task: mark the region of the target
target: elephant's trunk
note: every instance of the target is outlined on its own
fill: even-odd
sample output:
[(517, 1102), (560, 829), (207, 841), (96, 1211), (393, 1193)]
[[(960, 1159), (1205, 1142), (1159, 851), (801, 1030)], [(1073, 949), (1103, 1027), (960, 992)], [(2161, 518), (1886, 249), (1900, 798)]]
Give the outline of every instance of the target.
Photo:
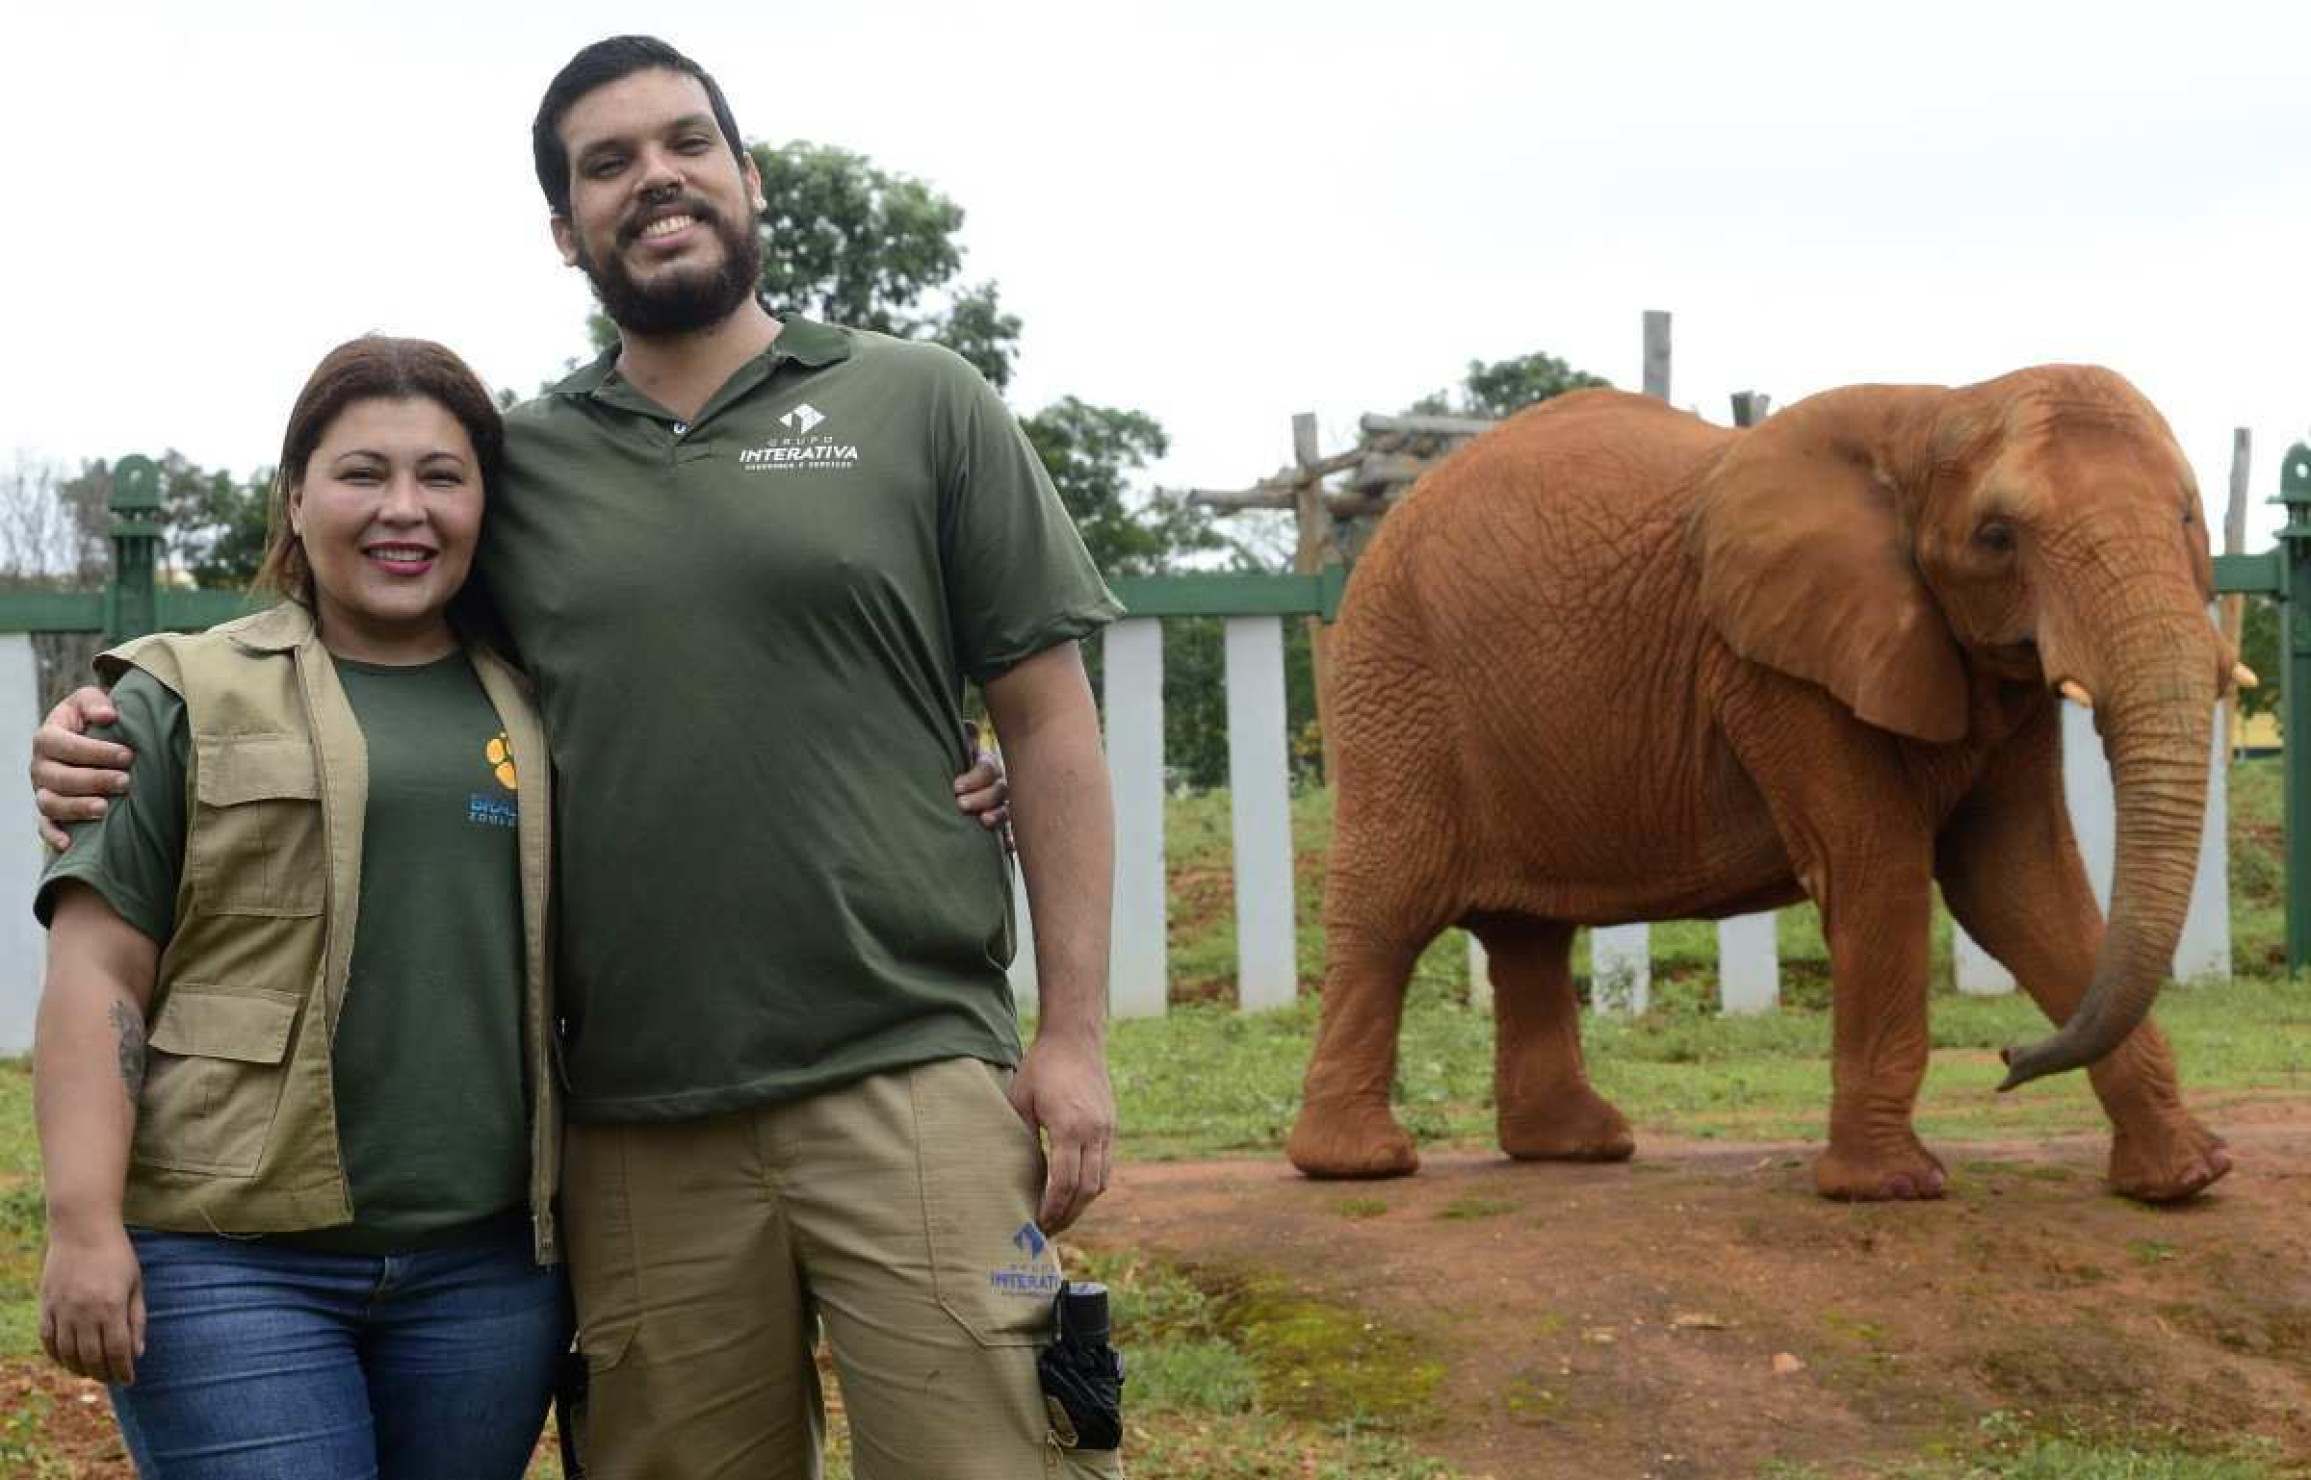
[(2088, 991), (2074, 1013), (2046, 1040), (2005, 1051), (2009, 1074), (2000, 1089), (2011, 1089), (2032, 1079), (2096, 1062), (2120, 1045), (2145, 1018), (2169, 973), (2192, 891), (2205, 812), (2213, 706), (2211, 630), (2194, 612), (2195, 629), (2169, 630), (2155, 644), (2162, 657), (2149, 672), (2114, 667), (2111, 694), (2096, 694), (2096, 721), (2112, 771), (2117, 807), (2116, 853), (2110, 915)]

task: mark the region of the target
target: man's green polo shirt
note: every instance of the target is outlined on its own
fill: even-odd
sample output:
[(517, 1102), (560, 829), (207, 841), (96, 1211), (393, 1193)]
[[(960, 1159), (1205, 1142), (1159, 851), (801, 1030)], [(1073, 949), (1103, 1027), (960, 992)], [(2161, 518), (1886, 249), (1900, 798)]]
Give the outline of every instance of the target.
[(736, 373), (690, 424), (680, 422), (617, 376), (614, 352), (508, 416), (508, 469), (488, 501), (483, 570), (540, 693), (558, 774), (558, 979), (573, 1117), (599, 1119), (683, 1118), (802, 1096), (886, 1069), (957, 1055), (1016, 1063), (1020, 1043), (1004, 970), (1013, 949), (1007, 862), (996, 838), (954, 807), (952, 779), (970, 760), (962, 735), (962, 691), (1059, 642), (1085, 637), (1118, 614), (1036, 456), (1005, 406), (967, 362), (941, 348), (789, 318), (771, 350)]

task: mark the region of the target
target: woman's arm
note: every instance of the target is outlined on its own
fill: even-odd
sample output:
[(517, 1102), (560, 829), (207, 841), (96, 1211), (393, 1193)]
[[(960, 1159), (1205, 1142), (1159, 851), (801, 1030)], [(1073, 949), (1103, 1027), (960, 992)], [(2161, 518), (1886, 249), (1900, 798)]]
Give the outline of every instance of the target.
[(145, 1318), (140, 1269), (122, 1222), (123, 1194), (145, 1065), (145, 1020), (160, 957), (157, 942), (123, 919), (93, 887), (68, 881), (57, 892), (50, 929), (48, 964), (35, 1030), (35, 1105), (47, 1197), (49, 1243), (40, 1291), (41, 1341), (51, 1358), (79, 1375), (122, 1383), (134, 1381), (134, 1361), (143, 1351)]

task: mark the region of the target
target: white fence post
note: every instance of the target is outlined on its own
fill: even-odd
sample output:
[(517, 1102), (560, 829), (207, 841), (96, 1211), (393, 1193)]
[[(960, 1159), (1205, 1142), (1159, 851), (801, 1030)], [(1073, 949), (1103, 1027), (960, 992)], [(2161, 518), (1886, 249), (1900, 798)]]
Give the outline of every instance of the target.
[(1296, 920), (1287, 754), (1282, 619), (1274, 616), (1227, 617), (1224, 628), (1226, 699), (1237, 934), (1239, 1007), (1245, 1011), (1291, 1006), (1297, 998)]
[(1015, 923), (1015, 953), (1008, 972), (1008, 978), (1016, 1009), (1022, 1016), (1039, 1010), (1039, 979), (1035, 954), (1035, 940), (1023, 870), (1014, 865), (1011, 869), (1013, 910)]
[(1777, 1008), (1779, 1000), (1777, 913), (1768, 911), (1719, 920), (1717, 927), (1720, 1010), (1730, 1014), (1765, 1012)]
[(2016, 982), (2011, 973), (1961, 927), (1952, 923), (1952, 960), (1954, 985), (1960, 994), (1984, 996), (2009, 994), (2016, 989)]
[(2225, 710), (2216, 706), (2206, 817), (2191, 901), (2174, 964), (2174, 976), (2181, 982), (2206, 977), (2228, 980), (2232, 970), (2232, 945), (2230, 933), (2227, 809), (2229, 750)]
[[(31, 904), (45, 861), (45, 847), (25, 828), (0, 843), (0, 898), (9, 906), (0, 912), (0, 1054), (20, 1054), (30, 1050), (45, 960), (45, 936), (32, 916)], [(16, 712), (20, 726), (0, 732), (28, 736), (39, 715), (38, 667), (29, 633), (0, 633), (0, 714)]]
[(1489, 971), (1489, 958), (1481, 941), (1474, 932), (1466, 932), (1468, 952), (1468, 1001), (1472, 1009), (1488, 1011), (1493, 1007), (1494, 987)]
[[(2202, 976), (2229, 977), (2231, 957), (2227, 865), (2227, 757), (2219, 708), (2214, 727), (2217, 737), (2209, 758), (2211, 772), (2199, 862), (2189, 908), (2172, 973), (2180, 981)], [(2091, 713), (2065, 703), (2063, 745), (2064, 786), (2074, 832), (2095, 893), (2107, 915), (2115, 863), (2116, 822), (2114, 784)]]
[(1161, 1016), (1168, 1003), (1161, 622), (1152, 618), (1125, 618), (1107, 628), (1103, 636), (1103, 686), (1107, 751), (1115, 798), (1116, 855), (1110, 977), (1110, 1012), (1117, 1017)]
[(1633, 1015), (1643, 1013), (1649, 1005), (1650, 985), (1650, 961), (1649, 926), (1643, 923), (1594, 928), (1590, 931), (1592, 1009), (1599, 1012), (1614, 1011)]

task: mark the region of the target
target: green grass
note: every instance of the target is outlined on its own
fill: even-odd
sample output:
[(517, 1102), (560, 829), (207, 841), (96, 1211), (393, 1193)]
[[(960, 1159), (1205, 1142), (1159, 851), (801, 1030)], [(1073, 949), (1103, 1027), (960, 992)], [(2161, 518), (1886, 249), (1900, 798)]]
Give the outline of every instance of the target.
[[(1986, 1415), (1969, 1435), (1933, 1446), (1936, 1452), (1921, 1458), (1878, 1462), (1859, 1470), (1842, 1466), (1834, 1473), (1841, 1477), (1859, 1474), (1890, 1480), (2275, 1480), (2301, 1471), (2275, 1469), (2275, 1456), (2267, 1441), (2196, 1441), (2169, 1434), (2094, 1436), (2039, 1425), (2025, 1415), (2002, 1410)], [(1769, 1461), (1756, 1472), (1759, 1480), (1829, 1480), (1832, 1473), (1810, 1464)]]
[[(32, 1112), (29, 1060), (0, 1060), (0, 1357), (23, 1356), (38, 1352), (37, 1290), (45, 1224), (44, 1200), (39, 1185), (39, 1161)], [(7, 1439), (0, 1435), (0, 1458), (7, 1454)]]
[(1190, 1269), (1129, 1250), (1074, 1253), (1071, 1274), (1110, 1285), (1114, 1325), (1127, 1344), (1128, 1465), (1135, 1475), (1290, 1480), (1313, 1474), (1335, 1480), (1447, 1480), (1458, 1472), (1415, 1453), (1416, 1430), (1431, 1420), (1432, 1392), (1444, 1373), (1440, 1362), (1403, 1334), (1381, 1330), (1356, 1311), (1305, 1295), (1269, 1275)]
[[(1115, 1023), (1112, 1053), (1127, 1155), (1154, 1158), (1275, 1151), (1290, 1128), (1318, 1008), (1310, 989), (1322, 980), (1321, 875), (1332, 826), (1329, 793), (1310, 790), (1293, 799), (1303, 997), (1294, 1008), (1247, 1017), (1234, 1011), (1228, 796), (1219, 792), (1174, 798), (1168, 812), (1167, 849), (1174, 883), (1170, 946), (1176, 1004), (1165, 1018)], [(1583, 1029), (1594, 1080), (1639, 1128), (1705, 1138), (1802, 1138), (1819, 1136), (1828, 1098), (1828, 958), (1814, 908), (1803, 904), (1780, 913), (1783, 991), (1780, 1011), (1733, 1019), (1715, 1012), (1715, 929), (1709, 922), (1671, 922), (1654, 926), (1652, 1006), (1640, 1017), (1590, 1016)], [(2235, 958), (2249, 974), (2231, 982), (2168, 990), (2157, 1008), (2195, 1100), (2212, 1106), (2234, 1097), (2311, 1092), (2311, 990), (2276, 977), (2267, 963), (2283, 959), (2283, 885), (2276, 859), (2279, 797), (2276, 764), (2260, 759), (2232, 768), (2232, 858)], [(1964, 998), (1948, 984), (1948, 918), (1937, 910), (1934, 940), (1933, 1062), (1917, 1123), (1927, 1137), (2031, 1136), (2099, 1127), (2103, 1119), (2081, 1074), (2040, 1082), (2013, 1096), (1995, 1096), (1998, 1048), (2044, 1035), (2049, 1024), (2026, 997)], [(1467, 1007), (1466, 937), (1450, 931), (1421, 956), (1408, 989), (1395, 1093), (1400, 1117), (1419, 1140), (1483, 1140), (1491, 1134), (1491, 1020)], [(1585, 935), (1574, 968), (1585, 983)]]
[[(1584, 1024), (1585, 1052), (1595, 1083), (1639, 1128), (1699, 1138), (1809, 1138), (1821, 1134), (1829, 1094), (1828, 1013), (1791, 1009), (1751, 1017), (1723, 1018), (1696, 995), (1659, 994), (1650, 1012), (1636, 1019), (1593, 1017)], [(1249, 1016), (1215, 1002), (1176, 1007), (1164, 1018), (1115, 1023), (1111, 1059), (1127, 1156), (1164, 1158), (1276, 1150), (1291, 1126), (1317, 1013), (1316, 1001), (1305, 998), (1293, 1008)], [(2104, 1123), (2083, 1074), (2040, 1082), (2014, 1095), (1998, 1096), (1998, 1048), (2046, 1032), (2045, 1018), (2023, 997), (1973, 998), (1948, 994), (1932, 1003), (1933, 1060), (1918, 1117), (1922, 1134), (1951, 1140), (2092, 1130)], [(2311, 1091), (2311, 990), (2265, 977), (2169, 990), (2157, 1009), (2196, 1102)], [(1396, 1094), (1399, 1117), (1424, 1142), (1482, 1139), (1492, 1133), (1492, 1023), (1443, 971), (1424, 965), (1409, 991), (1400, 1041)]]

